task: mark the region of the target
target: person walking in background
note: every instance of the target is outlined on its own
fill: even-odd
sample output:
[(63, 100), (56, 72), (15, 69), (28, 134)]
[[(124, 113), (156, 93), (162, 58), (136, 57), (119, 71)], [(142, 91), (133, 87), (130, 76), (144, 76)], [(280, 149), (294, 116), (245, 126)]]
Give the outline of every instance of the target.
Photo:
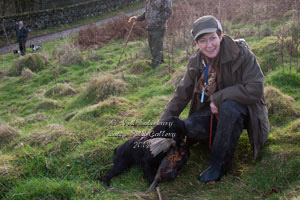
[(28, 30), (24, 27), (23, 22), (24, 21), (19, 21), (18, 24), (18, 26), (16, 30), (16, 34), (17, 42), (19, 43), (19, 47), (21, 54), (21, 55), (25, 55), (26, 53), (26, 44), (28, 32)]
[(142, 15), (138, 16), (139, 17), (135, 16), (130, 17), (129, 22), (134, 21), (132, 22), (146, 20), (146, 28), (148, 32), (148, 41), (152, 58), (151, 64), (152, 68), (154, 68), (160, 64), (164, 62), (163, 59), (163, 39), (166, 29), (166, 23), (167, 19), (171, 16), (172, 12), (172, 7), (171, 9), (172, 4), (171, 0), (147, 0), (146, 3), (145, 11)]
[(210, 166), (199, 175), (198, 180), (205, 183), (218, 180), (231, 168), (231, 164), (236, 146), (243, 129), (247, 129), (249, 138), (255, 158), (268, 137), (269, 133), (269, 124), (267, 111), (264, 94), (264, 77), (259, 65), (254, 54), (249, 50), (245, 40), (234, 40), (230, 37), (223, 34), (222, 27), (219, 21), (214, 16), (203, 16), (195, 21), (192, 27), (191, 34), (199, 49), (189, 60), (186, 74), (179, 84), (172, 98), (168, 103), (161, 117), (160, 121), (173, 117), (178, 117), (183, 110), (191, 100), (189, 117), (184, 120), (187, 131), (187, 143), (191, 145), (197, 142), (205, 141), (211, 145)]

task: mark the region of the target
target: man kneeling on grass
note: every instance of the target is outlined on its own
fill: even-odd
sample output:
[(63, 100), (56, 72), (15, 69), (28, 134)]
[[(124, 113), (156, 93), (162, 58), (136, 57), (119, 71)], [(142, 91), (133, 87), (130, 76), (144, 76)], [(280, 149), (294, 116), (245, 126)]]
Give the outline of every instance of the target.
[(208, 141), (211, 146), (210, 165), (198, 178), (202, 183), (219, 180), (230, 168), (236, 145), (244, 128), (247, 129), (249, 138), (251, 143), (255, 158), (269, 135), (269, 124), (264, 95), (264, 77), (259, 65), (253, 53), (249, 50), (247, 45), (244, 40), (234, 40), (228, 36), (223, 34), (220, 22), (214, 16), (204, 16), (194, 21), (191, 34), (199, 49), (189, 60), (186, 73), (177, 88), (172, 98), (168, 103), (162, 115), (160, 120), (168, 119), (172, 116), (179, 116), (182, 111), (191, 100), (189, 117), (185, 120), (185, 124), (187, 131), (187, 143), (193, 144), (202, 140)]

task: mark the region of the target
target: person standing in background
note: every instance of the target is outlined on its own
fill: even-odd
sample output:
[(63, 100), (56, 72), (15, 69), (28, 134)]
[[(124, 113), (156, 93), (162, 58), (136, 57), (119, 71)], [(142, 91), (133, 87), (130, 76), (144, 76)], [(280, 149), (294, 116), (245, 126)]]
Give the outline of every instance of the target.
[(152, 57), (151, 66), (153, 69), (155, 68), (160, 64), (164, 62), (163, 59), (163, 39), (166, 29), (166, 23), (167, 19), (171, 16), (172, 12), (172, 4), (171, 0), (146, 0), (146, 4), (145, 11), (142, 15), (138, 16), (139, 17), (135, 16), (130, 17), (129, 22), (134, 21), (132, 22), (146, 20), (146, 28), (148, 32), (148, 41)]
[(22, 56), (23, 54), (23, 57), (26, 53), (26, 44), (28, 32), (28, 30), (24, 27), (23, 22), (24, 21), (19, 21), (18, 24), (18, 26), (16, 30), (16, 35), (17, 41), (19, 44), (19, 48)]

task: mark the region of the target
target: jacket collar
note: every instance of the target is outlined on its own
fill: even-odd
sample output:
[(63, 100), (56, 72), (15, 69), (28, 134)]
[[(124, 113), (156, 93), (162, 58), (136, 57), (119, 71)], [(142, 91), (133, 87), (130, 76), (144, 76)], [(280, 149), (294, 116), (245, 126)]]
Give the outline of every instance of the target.
[[(221, 53), (220, 58), (220, 64), (224, 64), (231, 61), (235, 61), (238, 57), (240, 52), (240, 50), (236, 43), (230, 37), (226, 35), (223, 35), (223, 38), (221, 43), (220, 52)], [(191, 59), (191, 64), (190, 62), (191, 67), (203, 69), (202, 63), (203, 55), (199, 49), (198, 50), (190, 59)]]
[(238, 56), (240, 51), (238, 46), (237, 45), (229, 36), (225, 35), (223, 35), (223, 38), (221, 43), (220, 54), (221, 52), (220, 63), (222, 64), (227, 63), (227, 62), (236, 60)]

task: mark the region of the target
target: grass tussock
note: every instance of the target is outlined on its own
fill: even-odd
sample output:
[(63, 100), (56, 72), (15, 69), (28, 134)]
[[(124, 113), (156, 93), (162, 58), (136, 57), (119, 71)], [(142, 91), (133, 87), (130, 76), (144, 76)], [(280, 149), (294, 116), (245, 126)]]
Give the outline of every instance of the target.
[(89, 85), (83, 93), (78, 97), (77, 101), (81, 102), (85, 104), (90, 104), (105, 100), (106, 99), (110, 96), (114, 96), (122, 94), (128, 91), (127, 88), (127, 83), (120, 79), (115, 78), (113, 75), (109, 74), (105, 75), (102, 75), (98, 77), (94, 78), (91, 79)]
[(37, 110), (47, 110), (56, 109), (61, 107), (60, 103), (58, 101), (49, 99), (43, 99), (37, 104), (36, 109)]
[(52, 53), (53, 56), (57, 61), (60, 66), (69, 66), (74, 64), (85, 65), (85, 61), (83, 56), (80, 50), (73, 44), (67, 43), (68, 42), (64, 43), (63, 43), (61, 47), (57, 49), (54, 49)]
[(54, 143), (61, 137), (64, 137), (73, 138), (73, 133), (65, 128), (63, 125), (57, 124), (50, 124), (46, 126), (45, 129), (38, 132), (35, 132), (29, 135), (25, 141), (30, 145), (32, 145), (45, 146), (49, 144)]
[(17, 117), (9, 123), (12, 125), (17, 126), (23, 126), (28, 124), (32, 124), (48, 120), (48, 118), (45, 114), (38, 112), (33, 114), (32, 114), (24, 118), (25, 117)]
[(261, 68), (263, 72), (266, 72), (270, 70), (274, 70), (277, 66), (278, 68), (278, 60), (280, 56), (279, 51), (279, 47), (277, 43), (278, 41), (276, 37), (274, 36), (271, 36), (263, 38), (259, 43), (257, 43), (252, 47), (252, 51), (257, 55), (260, 55), (257, 57)]
[(5, 124), (0, 123), (0, 145), (9, 143), (10, 142), (19, 135), (19, 132), (13, 128)]
[(72, 119), (76, 119), (87, 120), (87, 121), (99, 118), (105, 118), (101, 116), (105, 115), (109, 118), (112, 114), (116, 114), (121, 117), (122, 116), (124, 117), (129, 110), (128, 111), (129, 107), (132, 107), (130, 103), (127, 99), (120, 97), (112, 96), (107, 99), (94, 105), (90, 106), (89, 106), (78, 112), (71, 117)]
[(299, 117), (300, 115), (299, 109), (298, 109), (294, 99), (291, 97), (282, 93), (279, 89), (269, 86), (265, 88), (265, 92), (266, 102), (269, 113), (269, 117), (271, 124), (277, 125), (281, 125), (286, 124), (286, 123)]
[(278, 69), (280, 70), (273, 71), (266, 76), (265, 81), (267, 85), (270, 85), (275, 87), (279, 89), (295, 99), (298, 100), (300, 99), (300, 73), (298, 73), (294, 71), (289, 71), (282, 69)]
[(80, 138), (76, 136), (73, 132), (69, 130), (62, 125), (58, 124), (48, 124), (48, 125), (43, 128), (43, 129), (39, 131), (35, 131), (31, 134), (27, 135), (26, 137), (22, 139), (22, 143), (30, 145), (33, 148), (37, 148), (41, 149), (45, 156), (51, 157), (58, 156), (56, 157), (61, 157), (72, 151), (77, 147), (80, 142)]
[(1, 69), (0, 72), (0, 79), (1, 79), (9, 75), (9, 69)]
[(76, 93), (75, 89), (73, 89), (73, 88), (70, 84), (66, 83), (59, 83), (55, 85), (51, 88), (49, 89), (45, 92), (45, 97), (52, 98), (62, 97), (75, 95)]
[[(127, 36), (131, 28), (132, 24), (133, 23), (128, 23), (128, 21), (129, 17), (128, 17), (124, 14), (120, 14), (117, 19), (111, 21), (106, 24), (101, 28), (97, 27), (95, 23), (90, 23), (87, 28), (80, 30), (77, 38), (75, 44), (79, 46), (82, 49), (86, 49), (92, 47), (100, 47), (106, 44), (112, 40), (121, 39), (125, 39)], [(146, 36), (145, 22), (140, 22), (135, 25), (133, 30), (132, 31), (129, 39), (133, 39), (137, 37), (142, 37)]]
[(150, 62), (147, 60), (136, 60), (136, 61), (128, 65), (128, 66), (130, 73), (136, 74), (140, 74), (148, 71), (151, 70)]
[(13, 66), (10, 70), (10, 75), (17, 76), (21, 75), (22, 72), (24, 68), (28, 68), (29, 69), (33, 72), (37, 72), (40, 71), (46, 67), (49, 63), (49, 59), (47, 55), (42, 53), (34, 53), (30, 54), (27, 54), (24, 56), (18, 58), (15, 62)]
[(6, 165), (0, 165), (0, 177), (6, 179), (17, 177), (18, 173), (18, 172), (13, 166), (9, 164), (4, 164)]
[(23, 68), (22, 72), (21, 73), (21, 77), (25, 80), (29, 80), (35, 78), (36, 75), (29, 69), (27, 68)]
[[(275, 140), (278, 143), (283, 143), (293, 145), (298, 145), (300, 141), (300, 121), (298, 118), (290, 123), (280, 131), (276, 131), (272, 136), (271, 143), (275, 144)], [(300, 157), (300, 153), (298, 152), (297, 153)], [(295, 154), (294, 156), (296, 156)]]
[(5, 155), (0, 155), (0, 179), (2, 178), (6, 179), (11, 178), (15, 178), (18, 174), (18, 173), (17, 169), (12, 166), (11, 163), (15, 158), (13, 156)]

